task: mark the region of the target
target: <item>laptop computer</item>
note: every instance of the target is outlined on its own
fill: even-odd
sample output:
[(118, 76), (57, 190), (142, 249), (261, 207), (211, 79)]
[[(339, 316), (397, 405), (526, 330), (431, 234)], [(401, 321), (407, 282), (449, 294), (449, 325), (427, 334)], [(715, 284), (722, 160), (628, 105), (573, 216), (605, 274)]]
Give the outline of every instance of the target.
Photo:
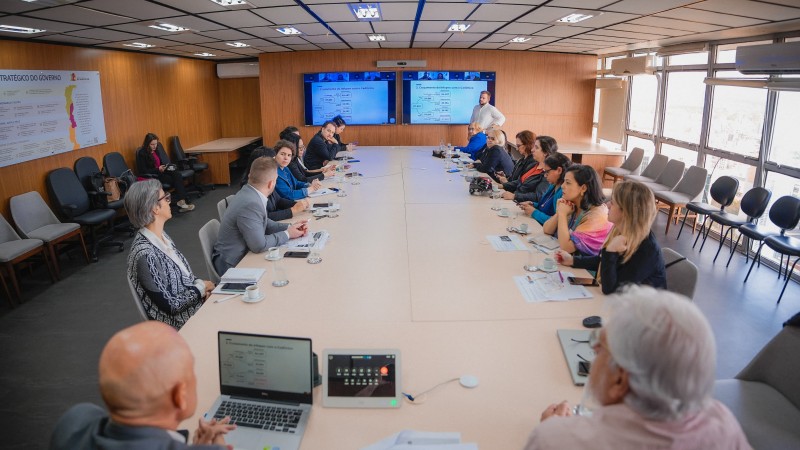
[(228, 332), (219, 331), (218, 338), (220, 387), (221, 394), (205, 415), (204, 419), (231, 417), (237, 428), (225, 436), (226, 442), (237, 449), (260, 450), (266, 448), (289, 450), (298, 450), (307, 424), (312, 404), (313, 375), (312, 370), (312, 344), (311, 339)]

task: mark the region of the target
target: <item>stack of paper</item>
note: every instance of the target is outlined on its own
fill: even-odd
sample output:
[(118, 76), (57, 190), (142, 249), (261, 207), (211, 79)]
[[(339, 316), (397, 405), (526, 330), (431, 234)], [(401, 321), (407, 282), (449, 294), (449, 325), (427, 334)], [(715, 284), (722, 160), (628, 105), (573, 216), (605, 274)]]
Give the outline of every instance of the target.
[(336, 191), (334, 191), (328, 188), (324, 188), (308, 194), (309, 199), (310, 198), (314, 198), (319, 197), (325, 195), (331, 194)]
[(307, 251), (311, 245), (312, 240), (313, 242), (313, 248), (323, 250), (326, 243), (330, 236), (330, 235), (325, 229), (312, 234), (308, 234), (298, 238), (291, 239), (284, 245), (288, 251)]
[(362, 450), (478, 450), (477, 444), (473, 443), (461, 443), (461, 438), (460, 433), (454, 432), (422, 432), (410, 430), (405, 430), (394, 434), (376, 443), (361, 449)]
[(261, 268), (230, 268), (222, 275), (221, 280), (222, 283), (257, 283), (266, 270)]

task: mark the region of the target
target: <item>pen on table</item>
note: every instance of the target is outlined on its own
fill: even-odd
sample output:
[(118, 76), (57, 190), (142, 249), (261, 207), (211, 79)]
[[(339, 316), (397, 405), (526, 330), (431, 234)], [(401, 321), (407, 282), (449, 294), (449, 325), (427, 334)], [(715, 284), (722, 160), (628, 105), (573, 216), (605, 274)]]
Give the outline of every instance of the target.
[(239, 293), (238, 293), (236, 294), (230, 295), (226, 297), (214, 300), (214, 303), (221, 303), (236, 297), (243, 294)]
[(558, 274), (561, 282), (563, 283), (564, 281), (563, 275), (562, 275), (561, 271), (558, 271)]
[(530, 276), (532, 275), (528, 275), (526, 276), (527, 278), (529, 283), (532, 284), (534, 283), (534, 279)]

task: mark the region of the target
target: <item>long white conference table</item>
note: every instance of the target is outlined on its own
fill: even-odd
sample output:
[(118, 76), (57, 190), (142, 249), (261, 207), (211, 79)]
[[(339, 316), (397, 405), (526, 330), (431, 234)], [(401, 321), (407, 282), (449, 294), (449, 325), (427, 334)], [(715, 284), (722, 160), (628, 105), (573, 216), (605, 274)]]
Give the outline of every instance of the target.
[[(198, 419), (220, 393), (216, 337), (219, 330), (310, 337), (317, 355), (327, 348), (399, 348), (402, 356), (401, 389), (414, 395), (449, 379), (473, 374), (481, 383), (472, 390), (451, 382), (429, 393), (421, 404), (403, 403), (399, 409), (334, 409), (321, 407), (322, 387), (314, 388), (314, 406), (302, 444), (303, 449), (358, 449), (402, 430), (461, 432), (463, 442), (476, 442), (481, 449), (520, 449), (546, 406), (557, 401), (579, 402), (583, 390), (573, 385), (556, 333), (557, 328), (581, 329), (581, 318), (600, 313), (604, 297), (598, 288), (590, 288), (593, 299), (527, 304), (511, 277), (523, 274), (528, 252), (496, 252), (485, 236), (504, 234), (507, 221), (492, 210), (489, 197), (471, 196), (461, 173), (445, 173), (443, 160), (432, 157), (430, 147), (359, 147), (350, 170), (364, 174), (359, 185), (344, 184), (347, 197), (327, 196), (313, 200), (340, 203), (339, 217), (317, 220), (306, 212), (292, 220), (308, 219), (311, 232), (327, 230), (331, 236), (322, 252), (323, 262), (313, 266), (304, 259), (282, 258), (290, 283), (282, 288), (271, 287), (272, 271), (268, 269), (259, 284), (267, 299), (251, 305), (236, 299), (220, 303), (209, 302), (180, 330), (195, 354), (198, 385), (198, 407), (196, 415), (181, 425), (193, 431)], [(248, 254), (238, 267), (272, 267), (263, 254)], [(533, 219), (524, 218), (534, 235), (542, 229)], [(501, 201), (504, 208), (517, 208), (511, 201)], [(569, 269), (578, 276), (588, 276), (585, 271)]]

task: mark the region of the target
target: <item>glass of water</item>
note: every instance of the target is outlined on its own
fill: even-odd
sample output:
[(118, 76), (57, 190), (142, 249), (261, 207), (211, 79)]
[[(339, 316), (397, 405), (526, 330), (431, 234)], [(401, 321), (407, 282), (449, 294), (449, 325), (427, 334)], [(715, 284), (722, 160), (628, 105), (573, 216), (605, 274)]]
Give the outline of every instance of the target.
[(280, 287), (285, 286), (289, 284), (287, 273), (282, 260), (273, 261), (273, 278), (272, 285), (275, 287)]
[(314, 235), (310, 235), (309, 242), (309, 253), (307, 259), (307, 263), (312, 264), (317, 264), (322, 262), (321, 251), (317, 244), (317, 240), (314, 237)]
[(492, 203), (491, 210), (495, 211), (499, 211), (501, 209), (499, 200), (501, 196), (501, 194), (497, 185), (493, 183), (492, 186), (492, 190), (490, 194), (490, 198), (492, 199)]
[(532, 248), (527, 248), (527, 263), (523, 267), (525, 271), (532, 272), (539, 270), (536, 265), (537, 260), (535, 256), (536, 251)]

